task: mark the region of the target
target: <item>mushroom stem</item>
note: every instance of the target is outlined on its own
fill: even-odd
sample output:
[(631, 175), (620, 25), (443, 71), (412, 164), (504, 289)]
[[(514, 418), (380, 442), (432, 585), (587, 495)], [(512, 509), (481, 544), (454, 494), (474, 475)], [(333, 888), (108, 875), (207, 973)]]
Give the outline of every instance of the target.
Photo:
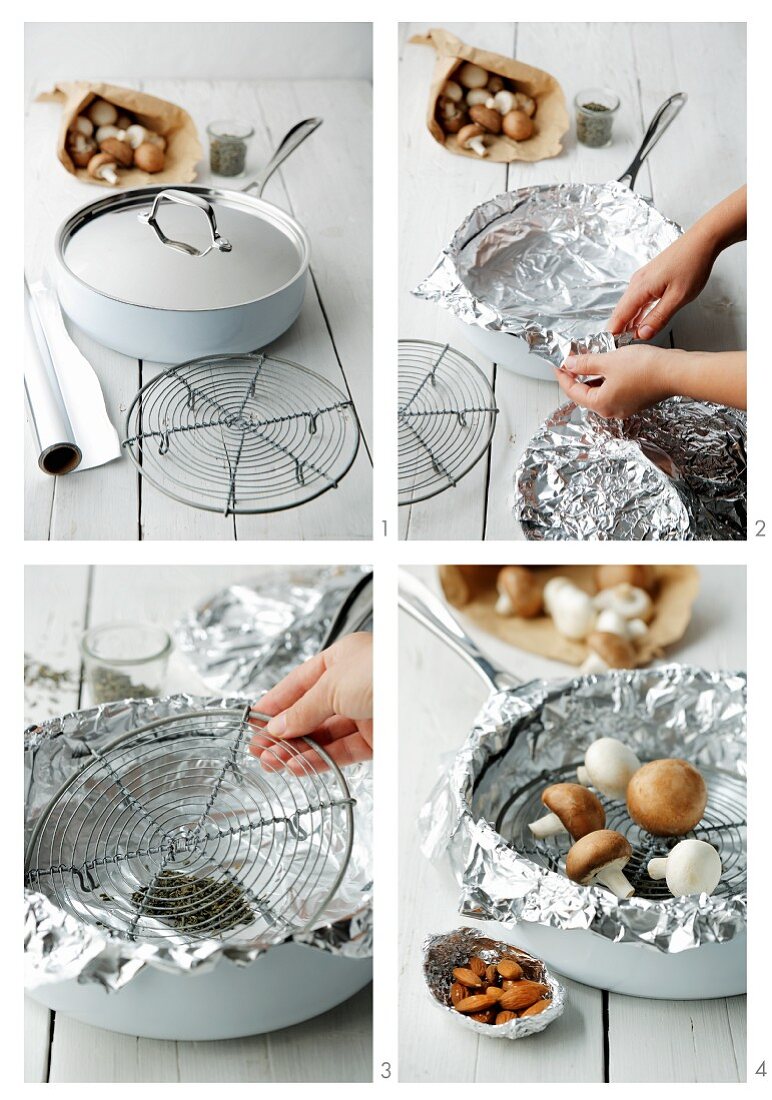
[(628, 898), (634, 894), (634, 888), (619, 868), (613, 866), (609, 866), (600, 872), (596, 877), (596, 881), (602, 884), (614, 893), (618, 898), (624, 899)]
[(649, 861), (647, 868), (649, 877), (656, 880), (661, 880), (666, 878), (667, 866), (667, 857), (658, 857)]
[(592, 785), (590, 777), (586, 767), (584, 765), (580, 765), (577, 769), (577, 781), (582, 785), (588, 787)]
[(565, 827), (558, 816), (554, 813), (550, 813), (528, 826), (535, 838), (542, 839), (559, 834), (566, 831)]

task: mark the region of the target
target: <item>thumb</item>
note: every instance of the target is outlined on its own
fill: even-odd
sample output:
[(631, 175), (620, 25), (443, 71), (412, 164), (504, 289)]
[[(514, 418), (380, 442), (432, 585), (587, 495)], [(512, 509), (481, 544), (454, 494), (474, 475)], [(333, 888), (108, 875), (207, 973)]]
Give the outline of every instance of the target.
[(289, 738), (302, 736), (313, 732), (324, 722), (335, 714), (334, 703), (334, 685), (329, 669), (296, 702), (271, 720), (264, 729), (272, 736)]
[(681, 296), (669, 288), (663, 297), (645, 315), (636, 327), (636, 335), (639, 339), (650, 340), (669, 323), (681, 303)]
[(603, 357), (597, 354), (584, 353), (579, 355), (568, 355), (561, 368), (573, 375), (583, 375), (587, 376), (604, 374), (604, 372), (601, 368), (601, 360)]

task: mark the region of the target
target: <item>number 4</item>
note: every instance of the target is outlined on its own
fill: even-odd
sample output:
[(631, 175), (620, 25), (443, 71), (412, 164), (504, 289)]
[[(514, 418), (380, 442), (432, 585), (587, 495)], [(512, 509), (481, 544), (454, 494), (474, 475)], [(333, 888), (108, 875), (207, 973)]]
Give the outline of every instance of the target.
[(764, 1077), (768, 1074), (767, 1073), (765, 1065), (765, 1061), (762, 1061), (758, 1068), (756, 1069), (755, 1074)]

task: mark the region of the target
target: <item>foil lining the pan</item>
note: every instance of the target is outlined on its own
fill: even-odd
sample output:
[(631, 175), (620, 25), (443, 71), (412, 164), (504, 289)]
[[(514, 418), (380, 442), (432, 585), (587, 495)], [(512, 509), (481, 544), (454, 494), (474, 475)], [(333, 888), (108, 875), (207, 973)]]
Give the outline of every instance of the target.
[[(549, 972), (544, 964), (529, 954), (502, 941), (496, 941), (472, 928), (464, 927), (447, 933), (426, 937), (423, 946), (423, 972), (431, 1000), (461, 1026), (489, 1038), (519, 1039), (541, 1032), (563, 1013), (565, 1005), (565, 989)], [(450, 1005), (449, 992), (454, 967), (465, 966), (471, 955), (477, 955), (487, 963), (498, 961), (502, 956), (513, 959), (522, 965), (525, 979), (542, 982), (550, 987), (551, 1005), (536, 1016), (517, 1018), (505, 1024), (495, 1025), (481, 1023), (455, 1011)]]
[(535, 922), (556, 928), (589, 930), (615, 942), (645, 944), (670, 954), (707, 944), (727, 942), (746, 930), (746, 893), (673, 898), (663, 902), (634, 897), (622, 902), (602, 887), (584, 887), (526, 857), (491, 825), (513, 790), (556, 769), (580, 762), (590, 741), (608, 735), (628, 742), (642, 759), (677, 756), (745, 778), (745, 676), (740, 673), (711, 673), (678, 665), (642, 670), (626, 670), (558, 682), (539, 680), (491, 695), (473, 729), (419, 814), (423, 853), (435, 862), (448, 857), (460, 886), (459, 911), (464, 915), (515, 927), (519, 921)]
[(300, 663), (319, 651), (339, 607), (358, 580), (369, 571), (366, 567), (354, 566), (320, 568), (300, 566), (263, 575), (259, 582), (229, 586), (188, 612), (175, 627), (174, 638), (178, 651), (184, 655), (211, 692), (252, 694), (269, 689)]
[[(137, 943), (79, 921), (64, 912), (42, 892), (25, 891), (25, 980), (28, 987), (69, 979), (99, 983), (108, 990), (120, 989), (147, 964), (169, 972), (183, 972), (216, 965), (223, 956), (241, 965), (250, 963), (264, 950), (244, 942), (205, 940), (186, 944), (172, 939)], [(39, 817), (61, 785), (95, 749), (99, 750), (120, 735), (159, 718), (183, 715), (192, 710), (243, 706), (243, 700), (237, 697), (202, 699), (182, 693), (164, 699), (134, 700), (111, 703), (51, 719), (25, 732), (25, 843)], [(345, 768), (345, 776), (355, 803), (353, 848), (343, 881), (314, 929), (290, 938), (350, 959), (372, 956), (372, 765), (367, 763)], [(334, 875), (337, 870), (334, 851), (326, 874)]]
[(568, 354), (610, 351), (621, 342), (603, 328), (634, 272), (678, 238), (682, 230), (638, 194), (616, 180), (601, 184), (572, 183), (524, 188), (501, 194), (475, 208), (461, 225), (427, 276), (412, 293), (442, 306), (466, 323), (513, 335), (525, 341), (529, 351), (559, 367)]
[(746, 538), (746, 415), (736, 409), (675, 397), (624, 420), (608, 420), (570, 403), (561, 407), (541, 426), (527, 447), (515, 476), (515, 517), (531, 540), (741, 540)]

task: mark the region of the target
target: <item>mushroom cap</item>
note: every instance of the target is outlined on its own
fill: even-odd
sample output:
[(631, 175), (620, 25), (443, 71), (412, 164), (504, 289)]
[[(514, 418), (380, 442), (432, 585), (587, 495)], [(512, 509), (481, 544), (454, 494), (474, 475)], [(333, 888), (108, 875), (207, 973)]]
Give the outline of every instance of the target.
[(630, 779), (640, 767), (640, 761), (631, 748), (615, 738), (603, 737), (592, 742), (586, 751), (584, 765), (593, 785), (603, 793), (613, 798), (624, 799)]
[(654, 606), (650, 596), (644, 589), (625, 583), (621, 583), (609, 588), (603, 589), (595, 596), (595, 604), (598, 609), (613, 609), (627, 619), (641, 619), (647, 622), (652, 618), (654, 611)]
[(97, 97), (89, 106), (86, 112), (87, 115), (96, 126), (114, 124), (118, 117), (118, 110), (113, 104)]
[(602, 590), (615, 587), (620, 584), (626, 584), (643, 589), (651, 594), (656, 587), (657, 581), (655, 569), (650, 565), (598, 565), (595, 571), (595, 578), (598, 589)]
[(470, 62), (464, 62), (455, 75), (462, 86), (468, 89), (483, 87), (487, 85), (489, 77), (489, 73), (480, 66)]
[(512, 614), (525, 618), (532, 618), (538, 616), (543, 608), (542, 591), (539, 583), (530, 570), (522, 566), (509, 565), (502, 567), (498, 574), (497, 581), (498, 591), (508, 596), (512, 609)]
[(470, 140), (475, 137), (483, 135), (485, 132), (482, 127), (475, 123), (470, 123), (465, 126), (458, 132), (457, 139), (458, 143), (462, 148), (466, 148)]
[(618, 669), (635, 667), (636, 661), (635, 651), (629, 640), (615, 633), (600, 631), (594, 631), (587, 636), (586, 643), (590, 649), (601, 657), (609, 668)]
[(529, 115), (525, 111), (515, 108), (507, 113), (504, 117), (502, 123), (504, 132), (507, 136), (516, 141), (523, 141), (528, 139), (533, 135), (534, 125)]
[(147, 142), (142, 142), (134, 152), (134, 163), (138, 168), (151, 173), (163, 170), (165, 158), (163, 150), (154, 144)]
[(577, 783), (558, 783), (548, 787), (542, 792), (541, 800), (544, 805), (559, 818), (572, 838), (579, 839), (589, 833), (603, 829), (605, 822), (605, 811), (597, 796), (591, 791)]
[(110, 137), (100, 142), (100, 150), (105, 153), (108, 153), (120, 166), (127, 167), (131, 165), (133, 160), (133, 151), (130, 145), (116, 137)]
[(666, 879), (669, 890), (676, 896), (704, 893), (711, 894), (719, 882), (722, 871), (721, 859), (715, 848), (707, 842), (689, 838), (679, 842), (670, 852), (667, 858)]
[(470, 107), (469, 112), (470, 118), (487, 132), (494, 134), (500, 133), (502, 126), (502, 117), (498, 111), (483, 104), (478, 104)]
[(99, 178), (96, 171), (103, 166), (110, 165), (115, 168), (117, 165), (114, 157), (105, 152), (101, 152), (94, 155), (90, 160), (87, 167), (88, 174), (95, 178)]
[(707, 804), (707, 788), (699, 771), (688, 761), (676, 758), (669, 758), (647, 762), (633, 774), (627, 788), (627, 806), (630, 816), (639, 826), (655, 836), (678, 836), (686, 834), (697, 825), (702, 818)]
[(632, 848), (628, 840), (621, 834), (613, 830), (601, 829), (586, 834), (575, 842), (569, 851), (566, 860), (566, 874), (570, 879), (583, 885), (587, 884), (600, 872), (609, 865), (618, 861), (620, 866), (624, 866), (632, 856)]

